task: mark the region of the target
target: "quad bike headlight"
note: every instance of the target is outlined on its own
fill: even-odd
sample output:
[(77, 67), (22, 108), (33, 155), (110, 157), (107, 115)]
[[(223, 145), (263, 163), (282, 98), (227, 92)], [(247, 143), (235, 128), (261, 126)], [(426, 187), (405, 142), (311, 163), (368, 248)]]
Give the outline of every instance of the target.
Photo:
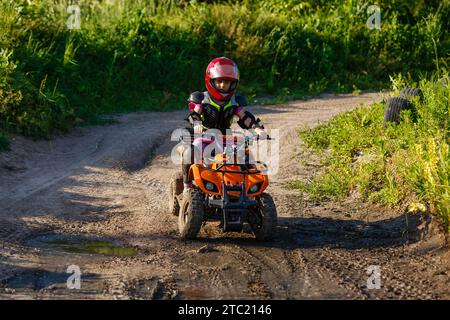
[(254, 193), (258, 192), (262, 185), (261, 183), (257, 183), (259, 184), (255, 184), (249, 188), (249, 193)]
[(210, 182), (204, 180), (204, 185), (207, 190), (212, 192), (216, 192), (218, 191), (214, 183)]

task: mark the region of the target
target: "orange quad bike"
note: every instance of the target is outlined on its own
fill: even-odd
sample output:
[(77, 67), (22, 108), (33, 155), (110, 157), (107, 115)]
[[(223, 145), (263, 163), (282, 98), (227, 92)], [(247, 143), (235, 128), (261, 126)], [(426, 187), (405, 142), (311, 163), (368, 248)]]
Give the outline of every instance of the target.
[[(185, 239), (195, 239), (203, 224), (208, 221), (221, 221), (220, 226), (224, 232), (241, 232), (247, 222), (257, 240), (266, 241), (272, 238), (277, 222), (277, 212), (273, 199), (269, 194), (264, 192), (269, 184), (266, 164), (258, 161), (250, 161), (249, 144), (260, 137), (254, 133), (250, 136), (234, 131), (232, 135), (222, 135), (224, 151), (197, 164), (192, 164), (189, 171), (189, 179), (194, 180), (194, 188), (187, 192), (183, 192), (182, 172), (178, 172), (172, 176), (169, 188), (169, 209), (171, 213), (178, 216), (178, 223), (180, 236)], [(245, 161), (237, 161), (237, 155), (245, 154)], [(227, 161), (232, 157), (234, 161)]]

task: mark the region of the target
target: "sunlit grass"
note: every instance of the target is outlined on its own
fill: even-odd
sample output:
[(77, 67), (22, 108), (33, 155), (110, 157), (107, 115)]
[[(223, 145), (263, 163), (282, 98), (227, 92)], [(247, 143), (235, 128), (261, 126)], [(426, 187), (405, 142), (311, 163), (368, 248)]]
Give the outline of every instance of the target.
[[(389, 123), (386, 129), (382, 127), (384, 103), (378, 103), (368, 108), (364, 107), (337, 116), (328, 123), (300, 133), (303, 140), (311, 147), (318, 150), (328, 150), (329, 156), (324, 160), (322, 171), (309, 183), (294, 181), (289, 185), (309, 193), (314, 198), (343, 199), (355, 190), (361, 199), (380, 203), (393, 207), (403, 206), (405, 208), (425, 208), (430, 212), (440, 217), (446, 225), (450, 226), (449, 213), (450, 207), (449, 164), (450, 81), (446, 72), (440, 79), (424, 80), (418, 84), (423, 93), (423, 99), (414, 99), (414, 109), (418, 116), (414, 121), (410, 110), (401, 111), (402, 121), (398, 124)], [(395, 88), (401, 81), (405, 87), (408, 83), (397, 77), (392, 80)]]
[(167, 0), (163, 1), (153, 0), (77, 0), (81, 11), (80, 30), (69, 30), (67, 26), (69, 1), (59, 0), (5, 0), (0, 3), (0, 127), (34, 137), (50, 137), (58, 132), (68, 130), (81, 119), (88, 122), (103, 114), (141, 110), (166, 111), (185, 107), (185, 99), (191, 91), (202, 90), (205, 66), (214, 57), (225, 55), (235, 59), (241, 70), (241, 91), (249, 97), (250, 102), (259, 96), (273, 96), (275, 101), (285, 101), (290, 98), (317, 94), (325, 91), (342, 92), (359, 92), (363, 90), (376, 90), (388, 86), (389, 74), (404, 73), (418, 80), (421, 72), (430, 72), (448, 65), (448, 40), (444, 31), (448, 25), (449, 5), (445, 3), (424, 6), (422, 0), (406, 5), (400, 0), (379, 2), (384, 10), (381, 30), (369, 30), (366, 26), (367, 13), (361, 1), (257, 1), (253, 0), (206, 2)]

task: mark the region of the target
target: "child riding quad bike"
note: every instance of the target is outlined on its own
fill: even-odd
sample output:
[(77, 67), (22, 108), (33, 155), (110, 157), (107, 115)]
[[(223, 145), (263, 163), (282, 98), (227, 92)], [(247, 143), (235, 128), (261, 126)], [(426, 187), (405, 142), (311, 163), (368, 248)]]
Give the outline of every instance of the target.
[(221, 226), (224, 232), (232, 231), (237, 232), (243, 231), (244, 223), (249, 224), (253, 233), (258, 240), (269, 240), (272, 236), (277, 223), (277, 212), (272, 197), (264, 191), (269, 184), (266, 165), (257, 161), (238, 163), (237, 158), (243, 148), (247, 160), (249, 159), (248, 148), (251, 141), (258, 138), (258, 135), (246, 136), (238, 135), (236, 131), (233, 135), (225, 135), (218, 138), (224, 139), (225, 151), (216, 155), (212, 158), (190, 166), (189, 174), (195, 182), (195, 186), (188, 192), (181, 192), (182, 178), (180, 174), (174, 175), (170, 181), (169, 200), (169, 205), (173, 214), (178, 215), (178, 224), (181, 237), (188, 239), (194, 239), (200, 230), (203, 223), (209, 220), (216, 220), (221, 221)]
[[(230, 59), (222, 57), (212, 60), (206, 69), (205, 84), (208, 91), (192, 93), (189, 99), (189, 107), (191, 111), (187, 119), (191, 123), (190, 134), (197, 137), (191, 145), (190, 161), (182, 164), (182, 172), (177, 172), (172, 176), (169, 186), (169, 209), (171, 213), (178, 216), (179, 231), (182, 238), (191, 239), (196, 237), (203, 223), (209, 220), (219, 220), (224, 232), (233, 231), (238, 232), (242, 231), (245, 223), (249, 224), (257, 240), (269, 240), (272, 236), (277, 223), (277, 213), (272, 197), (264, 191), (268, 185), (267, 166), (261, 162), (250, 160), (249, 146), (252, 141), (266, 137), (270, 139), (264, 131), (260, 119), (256, 119), (250, 112), (244, 110), (246, 103), (245, 98), (235, 94), (239, 78), (239, 74), (236, 64)], [(194, 158), (195, 151), (203, 151), (212, 142), (220, 145), (224, 149), (200, 160)], [(230, 132), (229, 129), (235, 116), (239, 117), (238, 125), (252, 134), (246, 135), (239, 132)], [(197, 136), (209, 129), (215, 129), (220, 132), (213, 140)], [(245, 162), (237, 158), (244, 153)], [(187, 148), (178, 151), (182, 154)]]
[(257, 161), (242, 163), (237, 162), (237, 156), (244, 147), (246, 159), (249, 159), (248, 148), (250, 142), (259, 135), (241, 136), (236, 133), (232, 135), (224, 135), (219, 138), (224, 140), (225, 152), (216, 154), (212, 159), (206, 159), (200, 163), (191, 165), (189, 174), (195, 182), (195, 186), (187, 192), (181, 192), (182, 176), (178, 173), (171, 177), (169, 195), (169, 206), (173, 214), (178, 215), (178, 226), (181, 237), (188, 239), (192, 239), (196, 237), (203, 223), (209, 220), (219, 220), (224, 232), (232, 231), (241, 232), (246, 221), (250, 226), (257, 240), (269, 240), (273, 235), (277, 222), (277, 212), (271, 196), (264, 191), (270, 183), (266, 171), (266, 165)]

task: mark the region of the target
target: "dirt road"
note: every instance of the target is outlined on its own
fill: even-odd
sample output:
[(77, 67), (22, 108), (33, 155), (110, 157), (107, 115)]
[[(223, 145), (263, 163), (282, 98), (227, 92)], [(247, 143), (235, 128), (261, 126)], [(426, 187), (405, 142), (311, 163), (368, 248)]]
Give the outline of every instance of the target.
[[(280, 172), (272, 179), (268, 192), (272, 194), (278, 209), (279, 220), (274, 242), (257, 243), (250, 234), (220, 234), (212, 223), (203, 229), (197, 241), (180, 241), (177, 236), (177, 218), (167, 213), (167, 184), (171, 173), (178, 169), (170, 160), (170, 151), (174, 144), (169, 137), (173, 129), (184, 125), (185, 111), (165, 113), (136, 113), (117, 117), (117, 123), (105, 126), (79, 128), (52, 141), (32, 141), (19, 137), (14, 138), (11, 151), (0, 153), (0, 299), (32, 298), (43, 299), (73, 298), (78, 299), (223, 299), (229, 298), (282, 299), (307, 299), (374, 298), (411, 299), (450, 298), (449, 285), (448, 252), (441, 248), (442, 238), (435, 236), (419, 240), (417, 231), (427, 224), (412, 217), (407, 225), (404, 214), (349, 199), (343, 203), (311, 203), (300, 192), (286, 189), (283, 182), (296, 178), (310, 178), (320, 161), (303, 148), (296, 129), (330, 119), (335, 114), (356, 107), (361, 103), (369, 104), (382, 98), (380, 94), (357, 95), (325, 95), (317, 99), (274, 106), (255, 106), (250, 109), (263, 119), (268, 128), (278, 128), (281, 132)], [(96, 246), (116, 245), (101, 254), (82, 253), (73, 246), (87, 238)], [(67, 289), (67, 279), (72, 275), (66, 271), (70, 265), (79, 266), (81, 273), (80, 289)], [(381, 289), (369, 289), (367, 268), (374, 265), (380, 272)]]

